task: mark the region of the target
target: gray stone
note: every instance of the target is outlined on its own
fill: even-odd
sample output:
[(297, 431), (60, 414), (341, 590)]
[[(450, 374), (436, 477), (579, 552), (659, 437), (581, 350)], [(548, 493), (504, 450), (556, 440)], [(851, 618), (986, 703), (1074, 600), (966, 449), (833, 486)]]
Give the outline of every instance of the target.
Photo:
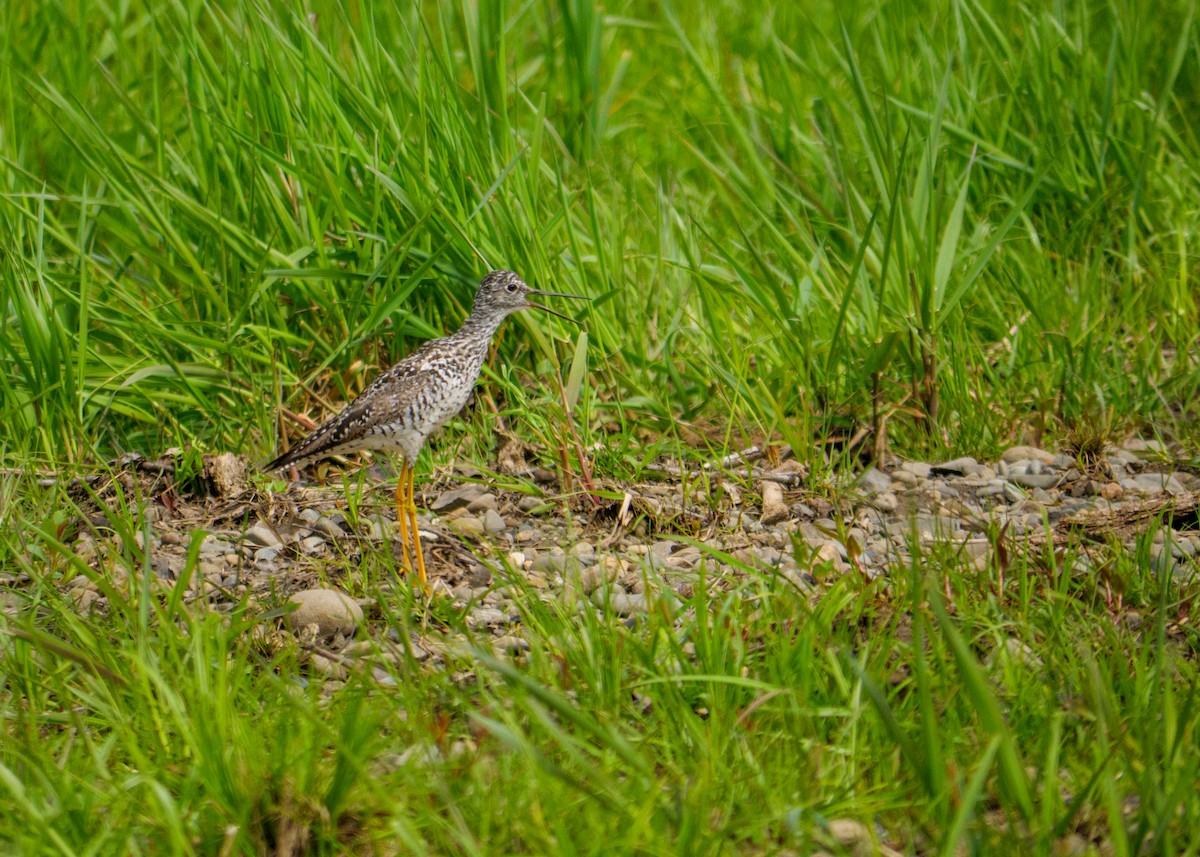
[(677, 542), (665, 540), (660, 540), (651, 545), (649, 551), (650, 555), (660, 561), (668, 558), (678, 546)]
[(1141, 473), (1131, 479), (1124, 480), (1121, 484), (1123, 488), (1142, 494), (1156, 494), (1164, 492), (1173, 495), (1185, 494), (1185, 489), (1171, 474), (1163, 473)]
[(244, 534), (244, 538), (246, 542), (264, 547), (272, 547), (276, 548), (281, 547), (283, 543), (273, 529), (260, 522), (246, 530)]
[(759, 522), (764, 526), (771, 526), (787, 519), (790, 513), (788, 507), (784, 501), (783, 487), (774, 481), (763, 480), (761, 484), (762, 500), (762, 513)]
[(483, 525), (486, 532), (494, 534), (502, 533), (506, 530), (507, 526), (502, 516), (493, 508), (487, 508), (484, 516)]
[(1015, 484), (1028, 488), (1036, 488), (1047, 489), (1056, 486), (1059, 482), (1061, 477), (1053, 474), (1010, 473), (1010, 481)]
[(520, 655), (530, 651), (530, 644), (526, 639), (513, 635), (504, 635), (492, 640), (493, 649), (498, 652), (511, 655)]
[(273, 547), (264, 547), (255, 551), (254, 556), (255, 562), (270, 562), (276, 559), (279, 553), (279, 548)]
[(930, 472), (933, 475), (964, 475), (974, 471), (978, 464), (977, 460), (972, 457), (963, 457), (935, 465), (931, 467)]
[(467, 506), (467, 510), (474, 513), (485, 512), (489, 510), (498, 511), (498, 501), (496, 496), (491, 493), (483, 493), (469, 502)]
[(294, 632), (315, 624), (321, 637), (331, 637), (336, 634), (351, 635), (363, 618), (362, 608), (344, 592), (322, 588), (315, 588), (295, 593), (288, 599), (299, 606), (284, 617), (285, 626)]
[(925, 479), (929, 477), (931, 472), (932, 466), (924, 462), (902, 462), (893, 476), (895, 479), (898, 473), (905, 473), (920, 479)]
[(311, 528), (314, 532), (332, 539), (337, 539), (344, 538), (346, 534), (339, 525), (330, 518), (325, 516), (321, 516), (311, 524)]
[(468, 622), (475, 627), (487, 626), (488, 627), (507, 624), (508, 620), (508, 615), (504, 612), (493, 607), (485, 607), (478, 607), (470, 613), (468, 617)]
[(234, 546), (213, 534), (209, 534), (205, 536), (200, 548), (200, 555), (203, 556), (221, 555), (234, 550)]
[(608, 594), (602, 589), (597, 589), (591, 593), (592, 603), (601, 608), (607, 602), (615, 614), (622, 616), (628, 616), (646, 612), (648, 608), (648, 602), (644, 594), (632, 594), (618, 591)]
[(896, 494), (889, 492), (881, 493), (874, 497), (870, 501), (870, 505), (882, 512), (889, 513), (894, 512), (898, 506), (898, 500)]
[(530, 495), (526, 495), (519, 500), (517, 505), (520, 510), (527, 513), (539, 506), (545, 504), (545, 500), (541, 497)]
[(861, 475), (859, 481), (862, 488), (866, 491), (874, 493), (880, 493), (890, 491), (892, 481), (891, 477), (874, 467), (870, 467)]
[(447, 527), (460, 536), (476, 537), (482, 535), (485, 531), (485, 527), (484, 523), (474, 516), (468, 515), (462, 515), (462, 516), (451, 518), (446, 521)]
[(321, 516), (320, 512), (314, 508), (303, 508), (298, 514), (300, 520), (307, 524), (314, 524)]
[(587, 541), (580, 541), (572, 547), (572, 554), (583, 562), (588, 562), (594, 559), (595, 555), (595, 546), (591, 543)]
[(1001, 456), (1001, 461), (1008, 464), (1021, 461), (1036, 461), (1042, 464), (1048, 464), (1054, 461), (1054, 455), (1046, 450), (1027, 445), (1019, 445), (1007, 448)]
[(475, 484), (467, 484), (458, 488), (441, 493), (429, 506), (430, 511), (443, 514), (468, 506), (486, 493), (482, 486)]

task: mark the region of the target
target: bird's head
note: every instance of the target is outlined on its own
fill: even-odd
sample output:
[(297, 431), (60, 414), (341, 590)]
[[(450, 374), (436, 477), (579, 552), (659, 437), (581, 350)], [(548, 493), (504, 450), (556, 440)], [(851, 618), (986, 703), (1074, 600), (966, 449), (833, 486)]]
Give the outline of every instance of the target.
[(505, 315), (527, 308), (540, 309), (570, 321), (574, 320), (531, 300), (532, 297), (561, 297), (582, 300), (589, 300), (583, 296), (534, 289), (524, 282), (520, 276), (511, 271), (501, 270), (488, 273), (479, 284), (473, 307), (473, 314), (484, 315), (492, 315), (499, 313)]

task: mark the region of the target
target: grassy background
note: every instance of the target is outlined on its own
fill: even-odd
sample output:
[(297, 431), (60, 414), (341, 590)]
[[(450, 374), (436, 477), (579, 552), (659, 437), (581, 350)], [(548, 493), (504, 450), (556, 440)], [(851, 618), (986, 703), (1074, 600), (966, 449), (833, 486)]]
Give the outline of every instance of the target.
[[(276, 401), (303, 412), (335, 405), (380, 366), (459, 321), (482, 271), (511, 266), (539, 285), (591, 294), (586, 434), (623, 437), (632, 424), (665, 432), (682, 419), (723, 444), (722, 432), (780, 434), (800, 447), (881, 426), (898, 452), (992, 452), (1022, 435), (1092, 426), (1147, 429), (1195, 441), (1197, 294), (1190, 281), (1197, 214), (1196, 56), (1190, 4), (1161, 2), (1152, 16), (1135, 15), (1136, 4), (1062, 3), (1040, 10), (957, 4), (775, 4), (749, 15), (740, 2), (606, 8), (563, 3), (428, 5), (401, 13), (348, 2), (285, 10), (274, 4), (5, 4), (0, 50), (3, 312), (0, 396), (4, 456), (61, 463), (182, 445), (267, 456), (277, 440)], [(516, 383), (514, 370), (552, 370), (573, 356), (560, 323), (537, 317), (506, 336), (496, 368), (505, 402), (534, 411), (547, 386)]]
[[(846, 578), (815, 599), (759, 574), (715, 604), (704, 593), (635, 627), (521, 599), (533, 649), (521, 670), (465, 648), (444, 674), (401, 660), (386, 693), (357, 678), (330, 700), (295, 683), (294, 651), (267, 661), (248, 641), (251, 613), (223, 618), (152, 591), (148, 559), (133, 536), (150, 525), (135, 495), (109, 517), (121, 536), (102, 567), (113, 615), (82, 620), (59, 586), (97, 573), (59, 541), (79, 512), (61, 486), (41, 487), (25, 469), (91, 467), (120, 451), (235, 450), (261, 461), (295, 425), (278, 408), (321, 416), (418, 342), (458, 324), (485, 269), (510, 266), (536, 285), (591, 295), (585, 338), (549, 316), (510, 321), (476, 422), (506, 418), (544, 449), (559, 448), (573, 423), (603, 476), (631, 476), (652, 456), (709, 440), (705, 458), (748, 437), (781, 436), (800, 452), (872, 429), (906, 455), (989, 454), (1024, 436), (1059, 440), (1140, 430), (1196, 447), (1198, 297), (1192, 277), (1198, 214), (1197, 39), (1193, 3), (1074, 2), (840, 3), (556, 3), (282, 4), (179, 2), (0, 3), (0, 511), (0, 566), (35, 579), (0, 649), (0, 838), (20, 853), (468, 853), (767, 853), (838, 848), (829, 819), (856, 818), (908, 852), (1050, 854), (1074, 832), (1090, 853), (1198, 853), (1195, 636), (1184, 625), (1195, 592), (1154, 571), (1148, 543), (1104, 555), (1105, 574), (1146, 621), (1125, 621), (1072, 553), (1015, 559), (1003, 591), (948, 552), (926, 555), (884, 587)], [(554, 376), (584, 365), (577, 409), (568, 418)], [(403, 603), (385, 622), (403, 638), (412, 622)], [(363, 580), (385, 577), (388, 557), (372, 558)]]

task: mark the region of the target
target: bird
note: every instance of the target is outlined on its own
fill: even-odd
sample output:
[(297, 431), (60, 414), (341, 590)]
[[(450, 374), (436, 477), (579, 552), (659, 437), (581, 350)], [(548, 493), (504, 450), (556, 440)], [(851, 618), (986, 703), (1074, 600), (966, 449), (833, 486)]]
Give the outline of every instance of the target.
[(413, 467), (426, 441), (466, 405), (484, 364), (491, 341), (507, 316), (527, 308), (535, 308), (572, 322), (576, 320), (531, 300), (532, 296), (589, 300), (586, 296), (533, 289), (518, 274), (504, 269), (488, 272), (479, 283), (470, 314), (454, 334), (429, 341), (374, 379), (351, 404), (263, 467), (268, 472), (294, 467), (299, 468), (331, 456), (367, 449), (401, 454), (402, 464), (395, 492), (404, 573), (413, 572), (409, 551), (414, 553), (418, 581), (425, 594), (430, 592), (417, 523)]

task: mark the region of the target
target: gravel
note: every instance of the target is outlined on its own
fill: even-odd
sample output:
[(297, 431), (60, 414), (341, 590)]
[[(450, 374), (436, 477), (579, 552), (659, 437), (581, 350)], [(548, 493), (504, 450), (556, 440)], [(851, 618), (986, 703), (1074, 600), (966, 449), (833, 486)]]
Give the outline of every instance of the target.
[[(1104, 466), (1087, 470), (1071, 455), (1023, 445), (1010, 447), (995, 462), (963, 457), (941, 462), (909, 461), (874, 467), (840, 481), (835, 490), (806, 485), (807, 469), (793, 461), (754, 471), (752, 482), (708, 473), (709, 484), (722, 486), (712, 500), (678, 475), (629, 487), (628, 502), (523, 494), (476, 482), (451, 486), (423, 505), (421, 528), (433, 590), (462, 612), (462, 623), (507, 658), (528, 652), (531, 630), (522, 626), (522, 613), (540, 600), (555, 610), (609, 611), (631, 624), (650, 610), (676, 610), (702, 583), (716, 594), (749, 575), (774, 575), (807, 591), (845, 573), (880, 579), (911, 567), (913, 550), (946, 541), (967, 565), (983, 570), (993, 567), (994, 534), (1003, 530), (1009, 539), (1045, 537), (1047, 520), (1060, 532), (1080, 515), (1116, 515), (1113, 532), (1132, 547), (1138, 532), (1120, 524), (1140, 508), (1169, 500), (1193, 502), (1200, 480), (1165, 463), (1170, 456), (1153, 442), (1136, 441), (1107, 450)], [(389, 494), (350, 513), (343, 490), (293, 486), (285, 502), (250, 506), (259, 516), (243, 531), (217, 514), (227, 498), (203, 508), (186, 498), (148, 504), (151, 537), (144, 544), (159, 583), (168, 587), (181, 578), (199, 521), (207, 523), (195, 572), (188, 577), (188, 597), (229, 612), (247, 598), (269, 610), (288, 598), (299, 607), (276, 623), (289, 639), (322, 639), (323, 652), (310, 658), (312, 675), (339, 682), (356, 661), (379, 662), (379, 645), (398, 646), (373, 620), (408, 602), (410, 582), (400, 578), (370, 585), (366, 612), (350, 593), (362, 596), (364, 555), (389, 551), (399, 566), (399, 539)], [(1176, 575), (1195, 574), (1200, 541), (1192, 530), (1156, 534), (1150, 553), (1155, 566)], [(121, 565), (111, 559), (121, 548), (115, 537), (83, 528), (72, 546), (79, 559), (120, 584)], [(427, 629), (401, 647), (405, 655), (439, 666), (458, 631)], [(80, 612), (108, 609), (105, 595), (84, 576), (66, 590)], [(1016, 640), (1002, 644), (1009, 660), (1019, 654)], [(554, 490), (548, 481), (535, 490)], [(745, 473), (744, 464), (727, 471)]]

